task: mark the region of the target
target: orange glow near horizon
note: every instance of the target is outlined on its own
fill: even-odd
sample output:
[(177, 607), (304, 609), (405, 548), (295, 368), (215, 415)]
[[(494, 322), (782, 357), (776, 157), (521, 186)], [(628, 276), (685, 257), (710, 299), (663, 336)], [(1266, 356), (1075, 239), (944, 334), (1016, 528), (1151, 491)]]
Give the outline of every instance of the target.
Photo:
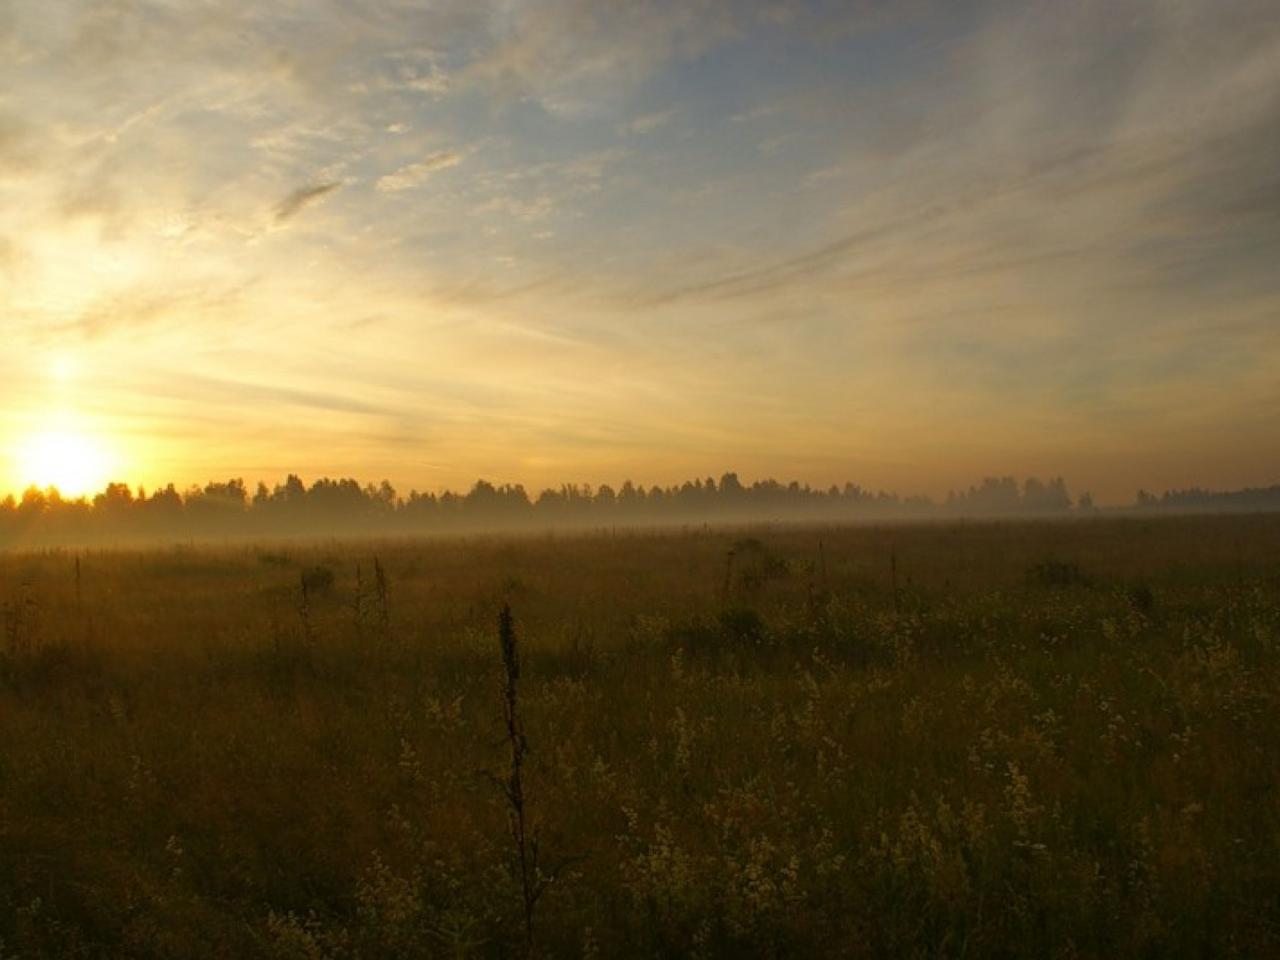
[(58, 426), (32, 434), (19, 444), (16, 453), (17, 478), (21, 490), (35, 486), (41, 489), (54, 488), (65, 497), (72, 498), (91, 495), (103, 489), (110, 480), (115, 461), (107, 447), (90, 433), (71, 427)]

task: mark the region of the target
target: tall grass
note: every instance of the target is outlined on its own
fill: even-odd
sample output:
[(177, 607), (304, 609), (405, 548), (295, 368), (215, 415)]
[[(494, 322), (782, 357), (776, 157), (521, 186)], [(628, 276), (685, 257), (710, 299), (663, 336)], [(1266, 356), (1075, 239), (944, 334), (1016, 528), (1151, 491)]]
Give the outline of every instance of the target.
[[(1280, 953), (1280, 543), (1277, 521), (1263, 518), (901, 527), (300, 546), (83, 555), (79, 581), (69, 555), (0, 555), (0, 957), (851, 956), (1266, 956)], [(308, 589), (306, 618), (298, 615), (303, 572), (331, 570), (329, 589)], [(508, 600), (520, 613), (520, 633), (502, 611)], [(498, 791), (477, 770), (500, 771)], [(395, 641), (368, 643), (369, 626)]]

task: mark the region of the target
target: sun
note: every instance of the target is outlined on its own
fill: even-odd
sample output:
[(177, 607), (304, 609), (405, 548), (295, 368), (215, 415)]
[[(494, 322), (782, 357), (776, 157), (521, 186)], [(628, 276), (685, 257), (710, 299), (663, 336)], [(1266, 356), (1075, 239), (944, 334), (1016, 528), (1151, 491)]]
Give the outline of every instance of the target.
[(55, 429), (34, 434), (19, 449), (18, 461), (23, 486), (35, 486), (41, 488), (55, 487), (64, 497), (78, 497), (97, 492), (104, 488), (109, 479), (110, 458), (102, 445), (91, 436), (75, 430)]

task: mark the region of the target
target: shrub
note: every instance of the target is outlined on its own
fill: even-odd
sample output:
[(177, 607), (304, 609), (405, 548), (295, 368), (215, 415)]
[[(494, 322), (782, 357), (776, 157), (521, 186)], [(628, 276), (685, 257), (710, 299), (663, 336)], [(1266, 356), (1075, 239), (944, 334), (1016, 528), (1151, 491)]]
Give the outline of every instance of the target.
[(323, 565), (316, 565), (305, 568), (301, 574), (301, 582), (304, 593), (311, 595), (326, 594), (332, 593), (335, 579), (332, 569)]
[(1089, 580), (1075, 563), (1053, 559), (1049, 559), (1031, 566), (1027, 572), (1027, 580), (1031, 585), (1050, 588), (1061, 588), (1088, 585)]

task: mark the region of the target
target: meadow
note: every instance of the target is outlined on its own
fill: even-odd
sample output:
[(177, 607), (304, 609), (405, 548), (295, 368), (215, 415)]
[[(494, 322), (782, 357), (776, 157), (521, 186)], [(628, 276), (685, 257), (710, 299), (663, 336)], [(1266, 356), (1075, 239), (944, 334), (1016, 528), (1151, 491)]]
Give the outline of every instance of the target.
[[(1173, 957), (1280, 956), (1280, 515), (604, 532), (592, 534), (255, 544), (0, 554), (0, 957), (366, 958), (397, 957)], [(519, 674), (500, 643), (499, 615), (510, 604)]]

